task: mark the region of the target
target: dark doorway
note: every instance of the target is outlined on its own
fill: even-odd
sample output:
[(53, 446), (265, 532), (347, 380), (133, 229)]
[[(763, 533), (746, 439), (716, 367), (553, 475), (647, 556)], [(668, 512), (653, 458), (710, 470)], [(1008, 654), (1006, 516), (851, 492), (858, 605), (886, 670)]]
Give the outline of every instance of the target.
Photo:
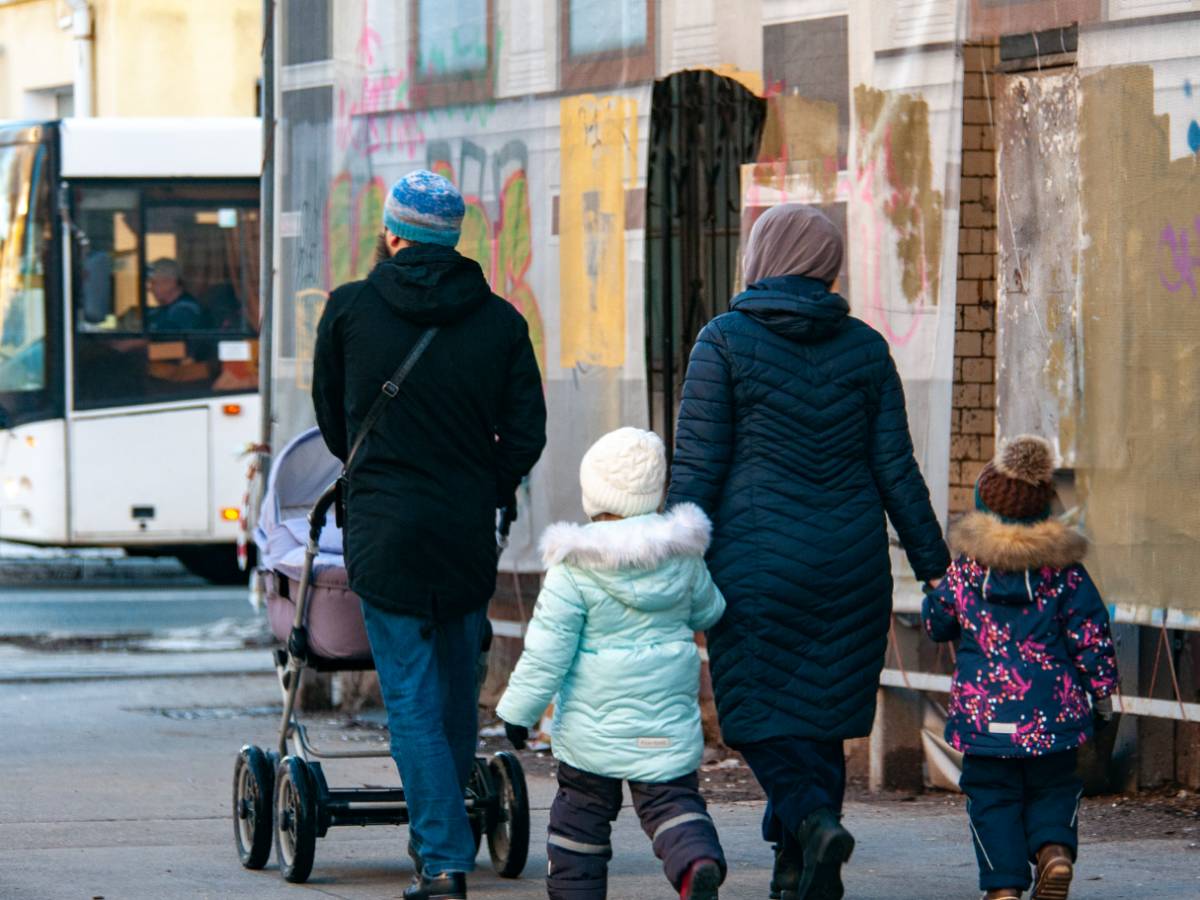
[(698, 332), (714, 316), (725, 311), (736, 281), (740, 238), (741, 165), (755, 161), (766, 114), (766, 103), (737, 82), (708, 71), (679, 72), (655, 83), (653, 93), (646, 207), (646, 352), (651, 426), (673, 447), (675, 418), (689, 355)]

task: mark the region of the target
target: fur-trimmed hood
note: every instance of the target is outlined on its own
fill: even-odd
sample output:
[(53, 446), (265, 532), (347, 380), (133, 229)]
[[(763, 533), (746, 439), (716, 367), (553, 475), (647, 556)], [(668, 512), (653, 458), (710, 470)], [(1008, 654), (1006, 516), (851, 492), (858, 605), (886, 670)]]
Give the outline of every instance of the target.
[(973, 512), (965, 516), (949, 529), (949, 544), (955, 554), (970, 557), (983, 567), (1006, 571), (1022, 571), (1045, 568), (1063, 569), (1082, 561), (1087, 551), (1087, 540), (1083, 535), (1055, 518), (1031, 525), (1008, 524), (993, 516), (980, 512)]
[(607, 571), (626, 569), (655, 569), (674, 557), (704, 557), (711, 540), (712, 525), (706, 514), (697, 505), (686, 503), (675, 506), (666, 514), (652, 514), (614, 521), (587, 524), (559, 523), (548, 528), (541, 539), (540, 550), (547, 567), (565, 563), (587, 569)]

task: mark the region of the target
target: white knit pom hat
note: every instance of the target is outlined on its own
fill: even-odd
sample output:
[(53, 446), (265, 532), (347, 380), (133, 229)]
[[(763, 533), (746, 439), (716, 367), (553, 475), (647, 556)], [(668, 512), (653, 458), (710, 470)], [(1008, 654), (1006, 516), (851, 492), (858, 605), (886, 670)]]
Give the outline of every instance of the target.
[(602, 437), (585, 454), (580, 467), (580, 478), (584, 511), (590, 518), (606, 513), (626, 518), (657, 512), (663, 498), (667, 468), (665, 446), (656, 433), (626, 426)]

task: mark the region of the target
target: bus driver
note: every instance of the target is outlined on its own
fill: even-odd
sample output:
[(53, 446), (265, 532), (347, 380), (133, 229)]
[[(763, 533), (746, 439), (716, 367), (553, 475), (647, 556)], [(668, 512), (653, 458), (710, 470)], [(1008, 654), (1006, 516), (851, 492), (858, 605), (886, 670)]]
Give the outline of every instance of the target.
[(173, 259), (164, 257), (154, 261), (150, 266), (147, 275), (147, 287), (158, 305), (147, 310), (147, 325), (149, 331), (162, 331), (181, 332), (198, 330), (206, 327), (204, 310), (200, 303), (183, 288), (179, 263)]

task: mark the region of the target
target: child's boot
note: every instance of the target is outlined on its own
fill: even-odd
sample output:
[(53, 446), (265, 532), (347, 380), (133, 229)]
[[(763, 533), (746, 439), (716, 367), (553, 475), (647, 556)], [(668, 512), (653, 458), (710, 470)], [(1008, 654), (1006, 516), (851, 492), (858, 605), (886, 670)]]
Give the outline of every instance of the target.
[(714, 859), (699, 859), (692, 863), (684, 874), (680, 887), (680, 900), (717, 900), (719, 887), (722, 881), (722, 872), (720, 866)]
[(1037, 873), (1036, 884), (1031, 900), (1067, 900), (1073, 875), (1073, 864), (1071, 854), (1067, 847), (1057, 844), (1049, 844), (1042, 847), (1037, 853)]

